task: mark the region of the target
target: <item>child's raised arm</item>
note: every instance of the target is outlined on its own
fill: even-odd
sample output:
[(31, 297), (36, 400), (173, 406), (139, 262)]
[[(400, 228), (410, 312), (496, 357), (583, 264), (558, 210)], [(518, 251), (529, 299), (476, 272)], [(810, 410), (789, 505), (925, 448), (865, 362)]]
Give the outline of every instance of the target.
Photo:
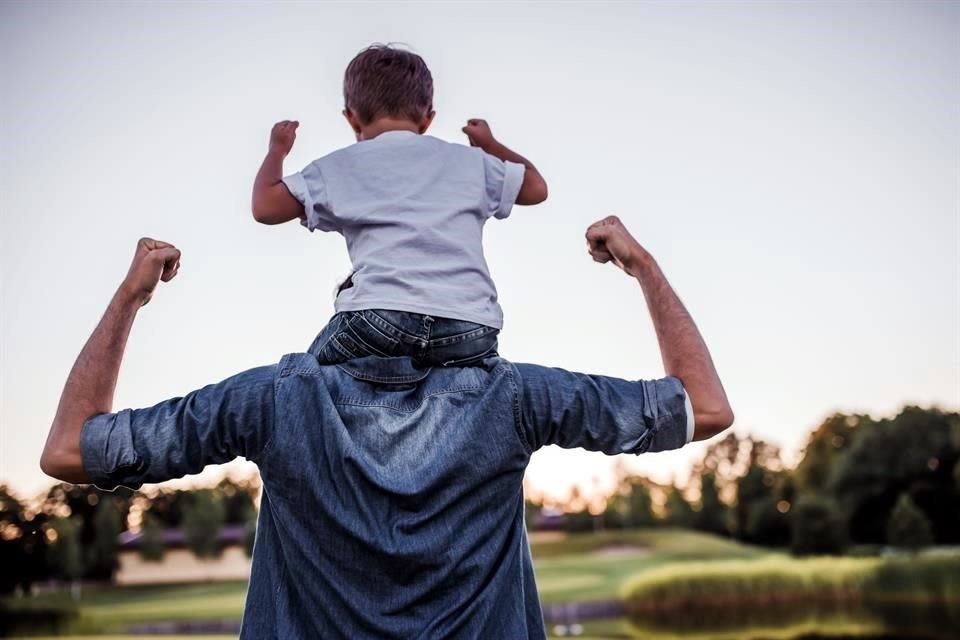
[(522, 205), (534, 205), (539, 204), (546, 200), (548, 194), (546, 182), (534, 165), (524, 157), (516, 153), (495, 139), (486, 121), (481, 119), (470, 119), (462, 130), (467, 136), (471, 145), (480, 148), (487, 153), (502, 160), (523, 164), (525, 168), (523, 182), (515, 203)]
[(304, 215), (303, 205), (291, 194), (283, 182), (283, 161), (293, 147), (298, 121), (281, 121), (273, 126), (270, 137), (269, 150), (255, 178), (252, 199), (252, 211), (254, 219), (258, 222), (270, 225), (279, 224), (296, 219)]

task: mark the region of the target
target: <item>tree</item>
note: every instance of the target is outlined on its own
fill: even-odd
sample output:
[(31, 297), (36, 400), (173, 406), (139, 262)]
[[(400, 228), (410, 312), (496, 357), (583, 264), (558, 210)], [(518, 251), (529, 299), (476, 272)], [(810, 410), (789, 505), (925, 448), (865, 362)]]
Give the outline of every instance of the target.
[(524, 520), (527, 531), (532, 531), (536, 528), (537, 519), (542, 507), (540, 504), (525, 497), (524, 504)]
[(664, 507), (665, 514), (664, 519), (664, 523), (670, 526), (681, 528), (690, 528), (694, 520), (695, 514), (690, 504), (685, 498), (680, 490), (671, 484), (665, 491), (666, 495)]
[(224, 506), (224, 524), (239, 524), (244, 525), (256, 517), (254, 498), (256, 487), (253, 482), (237, 482), (225, 477), (213, 490), (222, 495)]
[(256, 535), (257, 523), (255, 519), (248, 521), (245, 526), (244, 539), (244, 552), (247, 557), (252, 557), (254, 551)]
[(604, 529), (621, 529), (625, 527), (627, 523), (627, 503), (626, 496), (619, 494), (615, 494), (607, 500), (604, 510), (601, 515), (602, 525)]
[(198, 558), (218, 557), (222, 552), (219, 537), (225, 518), (225, 507), (221, 496), (210, 489), (194, 491), (190, 502), (183, 512), (183, 531), (186, 544)]
[(625, 524), (629, 527), (646, 527), (654, 524), (654, 517), (652, 509), (652, 501), (647, 483), (643, 478), (632, 478), (629, 483), (629, 492), (626, 497), (626, 513)]
[(49, 565), (53, 571), (71, 583), (71, 592), (75, 600), (80, 598), (80, 585), (79, 581), (84, 572), (84, 564), (80, 544), (80, 528), (74, 518), (68, 517), (66, 518), (57, 518), (51, 521), (50, 526), (53, 541), (48, 548), (47, 557)]
[(164, 528), (180, 528), (183, 523), (184, 512), (192, 498), (192, 492), (182, 490), (168, 491), (159, 493), (151, 498), (149, 504), (149, 510)]
[(775, 496), (765, 496), (750, 503), (742, 539), (751, 543), (767, 546), (782, 547), (788, 545), (791, 539), (791, 532), (789, 518), (780, 508), (780, 502)]
[(594, 516), (585, 508), (581, 510), (566, 514), (564, 521), (564, 530), (569, 533), (582, 533), (594, 531), (596, 527)]
[(709, 471), (700, 475), (701, 490), (700, 509), (693, 518), (693, 527), (698, 530), (719, 535), (728, 535), (727, 520), (727, 508), (720, 498), (715, 475)]
[(858, 543), (881, 544), (885, 542), (885, 530), (892, 511), (902, 493), (909, 492), (912, 499), (929, 519), (934, 540), (942, 544), (960, 544), (960, 494), (954, 480), (953, 469), (960, 459), (960, 440), (957, 435), (960, 424), (960, 414), (907, 406), (895, 417), (870, 424), (869, 428), (857, 428), (855, 437), (846, 455), (830, 470), (828, 488), (850, 522), (850, 538)]
[(0, 594), (8, 594), (19, 588), (28, 593), (33, 582), (46, 577), (47, 569), (45, 561), (46, 539), (42, 528), (47, 517), (43, 514), (29, 514), (23, 504), (11, 493), (5, 485), (0, 485)]
[(868, 416), (837, 413), (825, 419), (809, 436), (803, 455), (794, 472), (794, 477), (800, 490), (806, 493), (826, 493), (831, 474), (853, 443), (859, 429), (869, 428), (873, 422)]
[(831, 500), (815, 495), (809, 495), (799, 499), (791, 511), (791, 550), (794, 556), (840, 554), (845, 550), (847, 543), (846, 526), (835, 504)]
[(145, 561), (152, 562), (161, 562), (166, 552), (166, 547), (163, 535), (164, 529), (160, 520), (153, 514), (149, 511), (145, 511), (143, 518), (140, 554)]
[(893, 546), (908, 549), (913, 552), (934, 543), (929, 521), (923, 511), (918, 508), (908, 493), (902, 493), (891, 513), (886, 527), (887, 543)]
[(86, 576), (94, 579), (105, 580), (111, 580), (118, 565), (118, 536), (122, 530), (119, 512), (110, 494), (103, 494), (95, 503), (92, 527), (93, 531), (92, 539), (85, 543), (81, 537), (85, 552)]

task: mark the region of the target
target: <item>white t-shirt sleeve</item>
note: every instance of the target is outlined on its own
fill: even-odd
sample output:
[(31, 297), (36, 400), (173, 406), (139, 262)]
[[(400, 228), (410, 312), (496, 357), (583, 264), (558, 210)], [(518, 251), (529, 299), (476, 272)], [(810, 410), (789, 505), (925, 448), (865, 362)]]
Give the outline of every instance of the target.
[(686, 416), (686, 443), (692, 442), (695, 432), (695, 424), (693, 408), (688, 394), (684, 388), (684, 401)]
[(518, 196), (523, 183), (525, 168), (522, 164), (501, 160), (482, 151), (484, 161), (485, 187), (488, 215), (499, 219), (503, 219), (509, 216)]
[(299, 172), (284, 177), (283, 181), (289, 191), (304, 206), (304, 214), (301, 218), (301, 222), (311, 232), (318, 229), (322, 231), (340, 231), (340, 225), (330, 206), (325, 182), (321, 170), (319, 161), (315, 161)]

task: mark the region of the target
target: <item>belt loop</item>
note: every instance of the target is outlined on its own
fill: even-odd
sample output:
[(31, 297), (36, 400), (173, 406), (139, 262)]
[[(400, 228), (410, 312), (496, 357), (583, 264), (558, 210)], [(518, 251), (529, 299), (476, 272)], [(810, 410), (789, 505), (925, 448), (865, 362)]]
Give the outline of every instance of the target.
[(431, 331), (432, 325), (435, 320), (431, 316), (425, 315), (423, 317), (423, 337), (427, 340), (431, 340)]

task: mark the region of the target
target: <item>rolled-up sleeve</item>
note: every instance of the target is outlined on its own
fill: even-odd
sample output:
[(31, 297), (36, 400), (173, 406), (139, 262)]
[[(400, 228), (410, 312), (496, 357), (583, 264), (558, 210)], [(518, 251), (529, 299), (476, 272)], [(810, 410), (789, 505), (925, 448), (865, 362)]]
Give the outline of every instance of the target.
[(304, 214), (300, 221), (308, 230), (339, 231), (340, 225), (331, 208), (327, 194), (326, 184), (322, 173), (320, 159), (309, 165), (301, 171), (284, 177), (283, 181), (289, 192), (303, 205)]
[(581, 448), (613, 455), (622, 453), (635, 454), (676, 449), (685, 445), (691, 438), (692, 422), (688, 412), (687, 394), (680, 380), (673, 376), (651, 381), (630, 381), (611, 377), (583, 374), (532, 365), (516, 365), (518, 412), (526, 438), (533, 449), (553, 444), (566, 448)]
[(525, 173), (525, 168), (522, 164), (501, 160), (482, 151), (484, 159), (485, 188), (487, 203), (487, 214), (498, 219), (503, 219), (509, 216), (521, 189)]
[(240, 456), (256, 461), (269, 442), (273, 431), (275, 415), (275, 365), (249, 370), (218, 383), (144, 409), (131, 409), (95, 416), (86, 421), (81, 433), (81, 454), (85, 470), (91, 482), (102, 489), (113, 489), (120, 485), (138, 489), (142, 484), (161, 482), (201, 471), (206, 465), (224, 463)]

